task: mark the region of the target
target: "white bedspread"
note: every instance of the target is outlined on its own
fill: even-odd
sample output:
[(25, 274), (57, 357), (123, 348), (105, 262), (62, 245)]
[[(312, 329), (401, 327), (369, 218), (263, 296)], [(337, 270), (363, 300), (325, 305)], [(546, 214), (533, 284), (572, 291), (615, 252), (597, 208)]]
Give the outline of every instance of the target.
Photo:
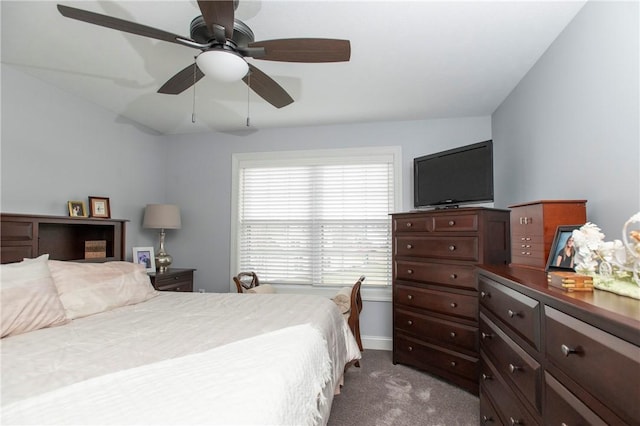
[[(313, 397), (314, 413), (307, 412), (309, 405), (291, 401), (292, 394), (283, 395), (283, 389), (299, 386), (317, 395), (319, 382), (332, 388), (342, 374), (345, 363), (360, 357), (356, 342), (338, 310), (330, 300), (319, 297), (299, 295), (262, 295), (163, 293), (147, 302), (76, 320), (66, 325), (2, 339), (1, 345), (2, 371), (2, 425), (30, 419), (22, 416), (41, 409), (47, 416), (31, 423), (41, 423), (51, 416), (46, 407), (58, 405), (58, 423), (169, 424), (307, 424), (314, 419), (317, 398)], [(254, 410), (255, 403), (268, 395), (265, 407)], [(68, 418), (67, 414), (77, 411), (90, 417)], [(322, 417), (318, 423), (326, 423), (328, 411), (321, 408)], [(112, 412), (109, 416), (99, 411), (100, 405)], [(58, 403), (61, 396), (68, 397), (67, 405)], [(328, 361), (332, 371), (320, 371)], [(302, 390), (296, 390), (297, 398), (306, 398)], [(160, 412), (174, 410), (175, 417)], [(133, 414), (147, 412), (143, 419)], [(314, 367), (310, 366), (310, 357), (314, 357)], [(322, 343), (322, 350), (317, 349), (319, 339)], [(275, 412), (270, 414), (267, 405)], [(148, 417), (157, 412), (158, 417)], [(294, 412), (300, 408), (304, 413)]]

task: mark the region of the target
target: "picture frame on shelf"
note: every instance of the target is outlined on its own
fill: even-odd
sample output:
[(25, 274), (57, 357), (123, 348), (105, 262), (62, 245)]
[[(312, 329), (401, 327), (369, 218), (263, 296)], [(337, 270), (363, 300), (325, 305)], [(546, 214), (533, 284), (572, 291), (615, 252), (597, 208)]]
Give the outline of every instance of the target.
[(110, 206), (110, 202), (109, 198), (93, 196), (89, 196), (89, 204), (90, 216), (96, 218), (111, 218)]
[(133, 247), (133, 263), (140, 264), (144, 265), (147, 272), (156, 272), (155, 260), (154, 247)]
[(553, 242), (552, 243), (545, 271), (571, 271), (575, 272), (574, 262), (575, 254), (575, 249), (572, 236), (573, 230), (579, 229), (581, 225), (563, 225), (557, 227)]
[(69, 216), (72, 217), (87, 217), (87, 213), (86, 206), (84, 201), (68, 201), (68, 208)]

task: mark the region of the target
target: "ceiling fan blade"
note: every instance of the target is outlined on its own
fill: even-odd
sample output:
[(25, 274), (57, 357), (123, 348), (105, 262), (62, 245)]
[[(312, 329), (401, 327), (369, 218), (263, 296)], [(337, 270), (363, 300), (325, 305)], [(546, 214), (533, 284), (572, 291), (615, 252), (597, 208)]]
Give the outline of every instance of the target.
[(242, 80), (257, 94), (265, 100), (277, 108), (281, 108), (294, 102), (290, 96), (280, 85), (267, 75), (251, 64), (249, 64), (249, 73)]
[(113, 17), (66, 6), (58, 4), (57, 8), (62, 15), (69, 18), (133, 34), (178, 44), (185, 45), (180, 39), (189, 41), (193, 41), (189, 37), (185, 37), (147, 26)]
[[(235, 9), (234, 4), (234, 0), (198, 0), (198, 4), (202, 14), (203, 18), (212, 34), (216, 35), (216, 40), (221, 43), (225, 43), (225, 39), (232, 39), (233, 35), (234, 21), (234, 15)], [(220, 39), (221, 35), (220, 30), (221, 26), (224, 30), (224, 38)]]
[(298, 38), (294, 39), (283, 39), (260, 41), (248, 44), (248, 48), (264, 48), (265, 52), (264, 55), (257, 54), (253, 57), (257, 59), (274, 61), (295, 62), (315, 63), (324, 62), (338, 62), (349, 61), (351, 52), (349, 40), (312, 38)]
[[(204, 76), (202, 72), (195, 63), (186, 67), (173, 76), (158, 90), (158, 93), (176, 95), (182, 92), (192, 86)], [(194, 70), (195, 72), (195, 79), (194, 76)]]

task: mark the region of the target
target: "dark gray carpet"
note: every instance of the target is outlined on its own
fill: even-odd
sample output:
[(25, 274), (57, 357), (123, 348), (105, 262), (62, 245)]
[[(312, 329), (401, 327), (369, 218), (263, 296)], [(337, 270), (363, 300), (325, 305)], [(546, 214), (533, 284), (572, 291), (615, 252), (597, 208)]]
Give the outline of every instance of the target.
[(335, 395), (328, 426), (398, 426), (479, 425), (479, 401), (477, 397), (426, 373), (401, 365), (393, 365), (391, 351), (364, 350), (360, 368), (350, 367), (345, 374), (345, 382), (340, 395)]

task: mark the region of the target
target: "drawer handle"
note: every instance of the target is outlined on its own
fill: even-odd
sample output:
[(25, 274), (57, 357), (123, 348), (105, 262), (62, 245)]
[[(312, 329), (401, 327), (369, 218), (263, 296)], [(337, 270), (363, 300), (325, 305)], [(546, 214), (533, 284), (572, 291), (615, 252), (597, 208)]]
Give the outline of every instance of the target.
[(413, 248), (412, 244), (407, 244), (406, 248), (410, 250), (411, 249)]
[(483, 373), (482, 372), (481, 377), (484, 381), (491, 380), (494, 378), (492, 376), (488, 374)]
[(415, 272), (411, 269), (408, 269), (407, 272), (407, 274), (411, 275), (412, 274)]
[(456, 367), (457, 364), (456, 361), (451, 361), (450, 364), (451, 367)]
[(484, 341), (486, 339), (490, 339), (494, 336), (490, 333), (481, 332), (483, 333), (481, 333), (481, 337)]
[(407, 222), (406, 225), (407, 229), (408, 228), (412, 227), (412, 223), (411, 222)]
[(455, 338), (457, 336), (455, 332), (450, 332), (450, 336), (451, 338)]
[(413, 321), (412, 320), (408, 320), (407, 323), (409, 326), (413, 325)]
[(450, 303), (451, 308), (455, 308), (457, 307), (457, 303), (453, 302)]
[(490, 293), (483, 291), (480, 292), (480, 296), (483, 300), (484, 299), (488, 297), (490, 297)]
[(580, 352), (579, 351), (578, 348), (572, 348), (564, 344), (561, 345), (561, 350), (563, 354), (567, 357), (572, 354), (576, 354)]
[(410, 295), (407, 295), (408, 300), (412, 300), (413, 299), (413, 295), (409, 294)]
[(508, 315), (510, 318), (519, 317), (520, 315), (519, 313), (510, 309), (508, 311)]
[(450, 278), (453, 279), (457, 279), (457, 274), (454, 273), (450, 275)]
[(483, 415), (482, 418), (482, 422), (484, 423), (493, 422), (493, 418), (485, 415)]
[(409, 352), (413, 351), (413, 347), (412, 346), (408, 346), (408, 348), (407, 348)]
[(522, 370), (522, 368), (513, 364), (509, 364), (509, 370), (511, 373), (515, 373), (517, 371)]
[(176, 276), (175, 275), (174, 280), (178, 280), (179, 278), (180, 277)]
[(456, 249), (455, 245), (451, 245), (448, 247), (449, 251), (455, 251)]
[(448, 223), (449, 226), (453, 226), (455, 225), (455, 221), (454, 220), (450, 220)]
[(510, 417), (510, 424), (513, 425), (518, 425), (523, 423), (519, 420), (515, 419), (512, 417)]

